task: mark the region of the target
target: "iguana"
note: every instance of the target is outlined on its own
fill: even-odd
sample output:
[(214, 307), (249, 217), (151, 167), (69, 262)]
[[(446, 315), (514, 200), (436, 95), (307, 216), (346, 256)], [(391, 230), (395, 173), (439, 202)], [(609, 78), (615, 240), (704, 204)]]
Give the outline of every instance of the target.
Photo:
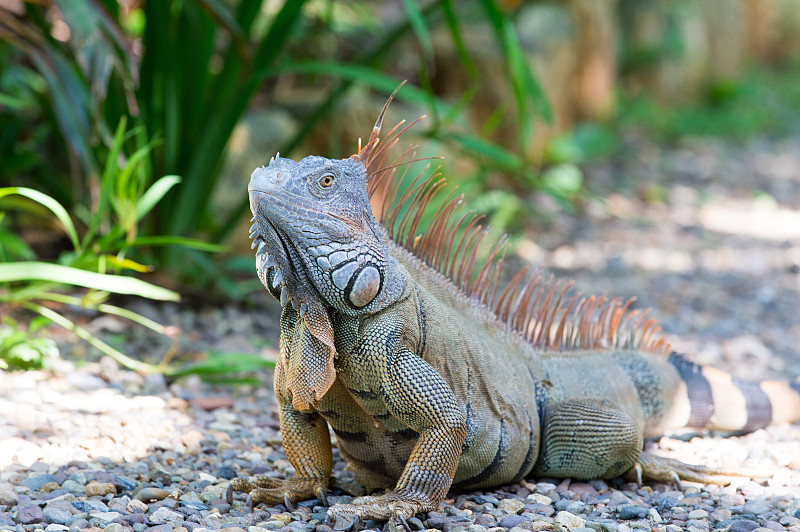
[[(568, 294), (571, 285), (520, 272), (498, 291), (503, 259), (497, 246), (485, 265), (476, 264), (478, 243), (486, 232), (477, 216), (459, 214), (460, 198), (451, 196), (440, 202), (425, 232), (418, 231), (423, 213), (444, 185), (438, 177), (420, 174), (411, 186), (399, 190), (397, 170), (414, 157), (411, 147), (399, 159), (386, 161), (388, 152), (408, 126), (400, 124), (382, 141), (379, 135), (388, 99), (367, 143), (352, 157), (336, 161), (313, 155), (297, 161), (277, 156), (252, 174), (248, 188), (254, 223), (251, 229), (259, 279), (282, 304), (280, 350), (274, 381), (283, 447), (297, 475), (284, 481), (263, 476), (233, 479), (228, 492), (247, 491), (249, 503), (280, 503), (325, 496), (332, 470), (330, 426), (356, 481), (371, 491), (388, 487), (391, 491), (331, 507), (328, 515), (355, 514), (364, 519), (402, 519), (436, 508), (450, 489), (466, 490), (512, 483), (530, 475), (583, 479), (616, 477), (632, 470), (651, 479), (724, 483), (741, 471), (691, 465), (643, 452), (643, 440), (683, 426), (748, 432), (772, 423), (800, 419), (800, 385), (774, 381), (744, 382), (713, 368), (702, 367), (669, 350), (654, 319), (622, 300)], [(379, 200), (379, 224), (369, 201)]]

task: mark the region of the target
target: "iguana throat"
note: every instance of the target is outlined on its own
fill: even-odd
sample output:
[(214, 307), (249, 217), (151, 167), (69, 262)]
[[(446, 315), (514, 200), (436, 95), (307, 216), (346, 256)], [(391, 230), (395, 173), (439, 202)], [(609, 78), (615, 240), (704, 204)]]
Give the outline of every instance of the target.
[(253, 172), (248, 188), (251, 208), (254, 218), (251, 234), (256, 253), (259, 278), (286, 309), (288, 304), (299, 313), (300, 328), (314, 338), (296, 343), (303, 352), (290, 354), (289, 361), (299, 367), (290, 373), (297, 382), (289, 387), (299, 405), (307, 405), (322, 398), (335, 379), (334, 359), (336, 354), (330, 312), (338, 312), (352, 316), (366, 315), (381, 309), (395, 301), (403, 286), (403, 281), (392, 283), (387, 289), (386, 277), (399, 267), (389, 255), (371, 211), (366, 188), (366, 169), (358, 159), (331, 160), (313, 155), (297, 162), (279, 156)]

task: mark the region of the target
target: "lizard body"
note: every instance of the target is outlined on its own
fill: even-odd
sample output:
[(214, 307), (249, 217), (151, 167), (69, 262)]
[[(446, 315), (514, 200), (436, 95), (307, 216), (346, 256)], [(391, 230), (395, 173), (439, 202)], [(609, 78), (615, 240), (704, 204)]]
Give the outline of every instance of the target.
[(722, 482), (739, 471), (694, 466), (641, 452), (644, 439), (685, 426), (751, 431), (774, 422), (800, 419), (800, 386), (794, 383), (741, 381), (712, 368), (702, 368), (671, 352), (658, 336), (655, 321), (621, 301), (566, 295), (570, 285), (518, 274), (500, 294), (496, 287), (503, 261), (491, 261), (474, 272), (480, 225), (468, 216), (452, 222), (458, 200), (444, 201), (426, 232), (417, 234), (418, 217), (441, 185), (434, 181), (417, 182), (406, 192), (388, 193), (379, 225), (372, 213), (370, 195), (390, 187), (398, 163), (384, 166), (382, 157), (400, 133), (379, 145), (380, 115), (369, 142), (356, 156), (339, 161), (312, 155), (298, 162), (279, 157), (253, 173), (249, 187), (258, 273), (263, 284), (282, 304), (280, 352), (275, 378), (283, 444), (297, 475), (284, 481), (266, 477), (233, 480), (230, 491), (247, 491), (252, 502), (277, 503), (324, 495), (332, 469), (330, 427), (357, 481), (370, 490), (389, 488), (391, 492), (332, 507), (329, 513), (353, 513), (372, 519), (404, 518), (436, 507), (450, 489), (470, 489), (511, 483), (532, 474), (551, 477), (612, 478), (635, 469), (654, 479)]

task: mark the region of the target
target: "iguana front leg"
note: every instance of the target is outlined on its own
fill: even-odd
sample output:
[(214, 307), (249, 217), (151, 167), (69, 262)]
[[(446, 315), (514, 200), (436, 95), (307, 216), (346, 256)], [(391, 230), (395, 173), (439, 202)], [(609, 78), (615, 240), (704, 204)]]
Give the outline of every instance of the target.
[(303, 413), (293, 409), (290, 405), (279, 405), (282, 442), (288, 461), (294, 466), (296, 473), (294, 477), (285, 480), (259, 475), (250, 479), (238, 478), (232, 481), (229, 490), (229, 498), (233, 491), (248, 492), (248, 504), (251, 508), (255, 505), (261, 503), (272, 505), (283, 503), (290, 504), (296, 501), (314, 498), (324, 499), (332, 469), (332, 455), (330, 438), (326, 421), (318, 413)]
[(301, 412), (293, 407), (286, 386), (285, 365), (278, 363), (275, 369), (275, 388), (278, 405), (282, 443), (288, 460), (296, 470), (295, 476), (286, 480), (260, 475), (249, 479), (237, 478), (232, 481), (228, 490), (228, 501), (232, 500), (232, 492), (237, 491), (248, 492), (248, 505), (252, 508), (255, 504), (264, 503), (271, 505), (286, 503), (317, 497), (324, 499), (332, 469), (332, 456), (330, 436), (327, 423), (321, 415), (315, 412)]
[[(332, 518), (339, 514), (353, 514), (365, 519), (386, 520), (396, 517), (407, 519), (418, 513), (435, 509), (445, 497), (454, 477), (467, 431), (464, 415), (450, 387), (428, 363), (404, 347), (400, 347), (386, 357), (381, 373), (382, 396), (386, 411), (409, 428), (420, 434), (394, 491), (383, 495), (358, 498), (351, 504), (333, 506), (328, 513)], [(368, 349), (372, 346), (382, 346), (394, 343), (385, 341), (371, 343), (367, 337), (363, 345)]]

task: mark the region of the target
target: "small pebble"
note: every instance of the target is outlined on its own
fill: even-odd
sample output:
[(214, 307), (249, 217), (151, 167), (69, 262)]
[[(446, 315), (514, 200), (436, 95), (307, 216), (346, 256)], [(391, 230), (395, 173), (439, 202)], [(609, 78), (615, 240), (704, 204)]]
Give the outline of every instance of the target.
[(98, 523), (102, 523), (103, 526), (113, 521), (121, 516), (121, 514), (117, 512), (94, 512), (90, 514), (90, 522), (94, 521)]
[(184, 518), (183, 514), (171, 510), (165, 507), (161, 507), (149, 515), (149, 520), (154, 523), (160, 524), (182, 522)]
[(564, 527), (570, 530), (576, 528), (580, 528), (585, 526), (586, 520), (582, 518), (572, 514), (566, 511), (561, 511), (556, 514), (554, 521), (555, 523)]
[(31, 504), (20, 507), (17, 514), (17, 521), (21, 524), (25, 525), (29, 524), (42, 522), (44, 519), (43, 510), (37, 505)]
[(630, 520), (642, 517), (646, 514), (645, 510), (639, 507), (632, 505), (624, 505), (618, 508), (619, 518), (625, 520)]
[(93, 481), (86, 485), (85, 489), (87, 496), (103, 496), (109, 494), (116, 495), (117, 491), (115, 486), (113, 483), (99, 482)]
[(516, 526), (520, 526), (520, 524), (530, 522), (531, 519), (515, 514), (504, 516), (497, 521), (497, 526), (505, 528), (512, 528)]
[(43, 518), (49, 523), (66, 525), (72, 518), (72, 513), (68, 510), (48, 505), (48, 506), (43, 509)]
[(0, 483), (0, 505), (7, 506), (13, 506), (17, 504), (18, 500), (18, 495), (13, 485), (7, 482), (2, 482), (4, 483)]
[(80, 529), (89, 528), (90, 524), (88, 520), (83, 518), (78, 518), (69, 523), (70, 528), (74, 530), (75, 529)]
[(85, 493), (85, 486), (71, 479), (67, 479), (61, 484), (61, 488), (71, 493), (77, 494), (81, 493)]
[(741, 520), (736, 520), (731, 523), (729, 528), (729, 532), (751, 532), (759, 527), (758, 523), (750, 520), (744, 519), (739, 519)]
[(411, 529), (417, 531), (424, 530), (424, 525), (420, 519), (416, 517), (412, 517), (406, 520), (408, 524)]
[(762, 501), (758, 500), (752, 500), (745, 503), (744, 506), (745, 513), (751, 513), (757, 515), (764, 514), (768, 512), (772, 509), (770, 505)]
[(502, 511), (511, 514), (517, 514), (523, 510), (525, 504), (522, 500), (518, 499), (511, 498), (507, 498), (502, 500), (498, 504), (498, 508)]
[(169, 491), (160, 488), (152, 487), (146, 487), (138, 491), (134, 497), (135, 499), (146, 503), (154, 501), (159, 501), (164, 499), (170, 495)]
[(33, 491), (41, 490), (42, 487), (50, 483), (54, 483), (58, 486), (58, 482), (55, 476), (51, 474), (40, 474), (42, 475), (37, 475), (24, 480), (20, 484), (28, 488)]
[(551, 505), (553, 501), (550, 497), (543, 495), (539, 493), (533, 493), (529, 495), (528, 494), (527, 499), (530, 500), (536, 501), (536, 502), (547, 506)]
[(703, 519), (707, 518), (709, 514), (706, 510), (700, 509), (690, 511), (687, 515), (688, 519)]

